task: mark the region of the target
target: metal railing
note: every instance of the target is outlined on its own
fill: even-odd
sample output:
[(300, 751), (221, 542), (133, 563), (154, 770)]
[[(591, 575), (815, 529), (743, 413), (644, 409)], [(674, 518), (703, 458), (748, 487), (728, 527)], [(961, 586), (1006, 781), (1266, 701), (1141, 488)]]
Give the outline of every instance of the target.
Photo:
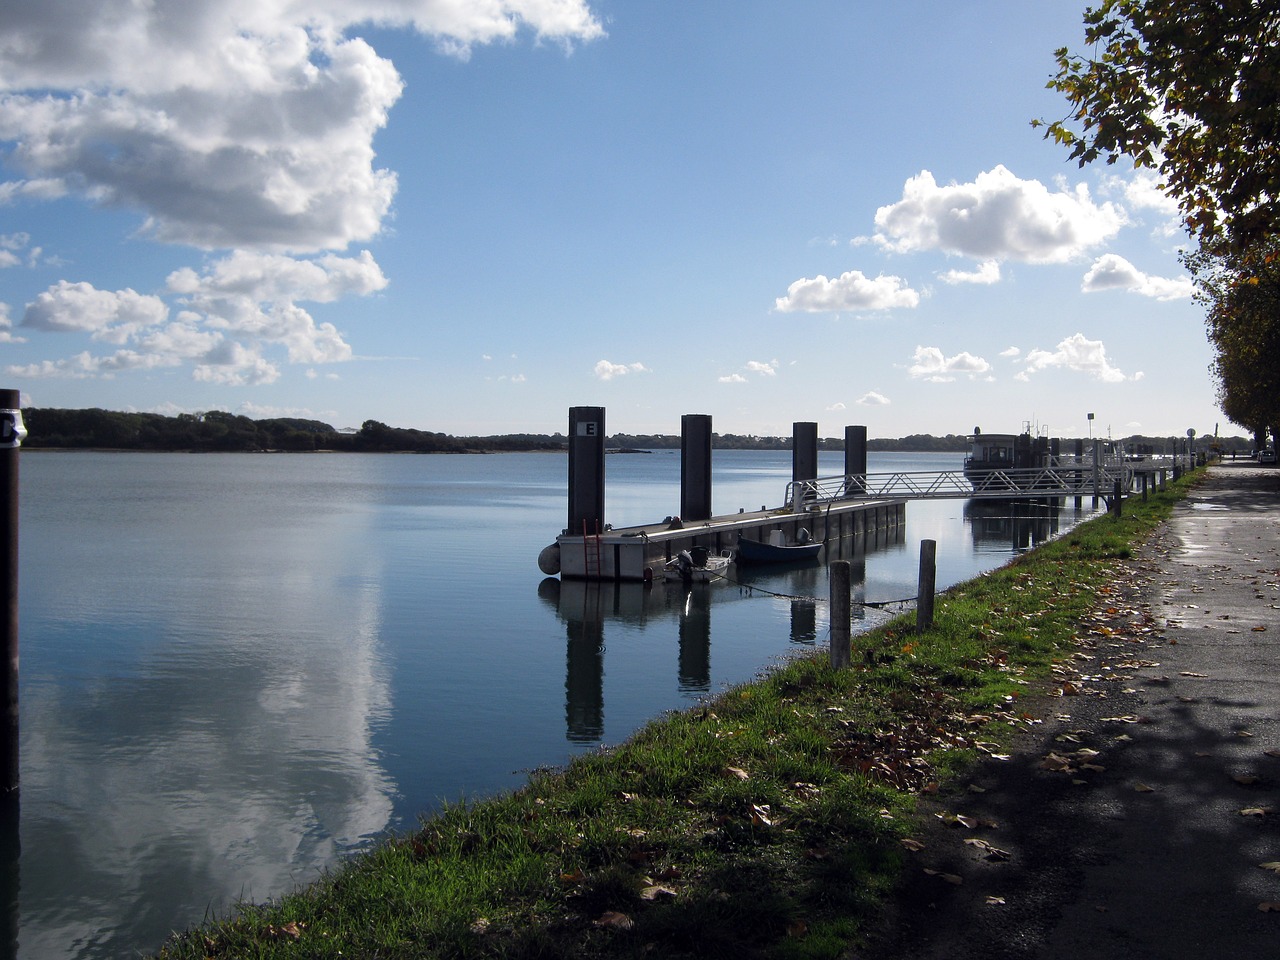
[(1117, 460), (1099, 464), (1096, 473), (1092, 462), (1067, 463), (1043, 468), (997, 469), (966, 476), (963, 470), (849, 475), (791, 482), (787, 485), (785, 503), (793, 508), (838, 500), (873, 499), (1017, 498), (1024, 497), (1096, 496), (1111, 497), (1117, 479), (1125, 492), (1132, 487), (1133, 473), (1131, 465)]

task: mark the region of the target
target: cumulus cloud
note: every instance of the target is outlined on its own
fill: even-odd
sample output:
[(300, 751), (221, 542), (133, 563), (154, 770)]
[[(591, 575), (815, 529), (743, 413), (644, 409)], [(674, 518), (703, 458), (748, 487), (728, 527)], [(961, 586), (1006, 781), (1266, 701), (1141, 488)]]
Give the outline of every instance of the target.
[(167, 293), (174, 301), (128, 289), (116, 291), (101, 290), (88, 283), (59, 281), (27, 304), (21, 326), (49, 333), (79, 333), (123, 348), (114, 354), (98, 356), (85, 352), (68, 359), (7, 368), (16, 376), (88, 377), (189, 364), (197, 381), (234, 385), (271, 383), (280, 376), (279, 362), (266, 356), (271, 352), (282, 353), (284, 362), (300, 364), (334, 363), (351, 359), (354, 351), (331, 323), (318, 323), (297, 301), (329, 302), (348, 295), (366, 295), (386, 287), (386, 279), (367, 251), (352, 259), (331, 255), (303, 261), (276, 254), (256, 254), (239, 251), (207, 265), (203, 273), (185, 268), (170, 275)]
[(595, 364), (594, 371), (595, 376), (602, 381), (606, 381), (632, 373), (650, 372), (642, 363), (637, 362), (629, 364), (618, 364), (602, 359)]
[(139, 294), (131, 289), (112, 292), (97, 289), (88, 283), (60, 281), (27, 305), (23, 321), (25, 327), (43, 331), (88, 333), (95, 339), (113, 343), (123, 343), (139, 330), (162, 323), (168, 317), (169, 307), (158, 297)]
[(891, 401), (884, 395), (876, 391), (869, 391), (857, 400), (856, 404), (860, 406), (885, 406), (890, 405)]
[(927, 170), (906, 182), (901, 200), (876, 211), (876, 242), (895, 252), (935, 250), (983, 261), (1013, 260), (1034, 263), (1067, 262), (1116, 234), (1126, 221), (1122, 208), (1110, 203), (1096, 204), (1085, 185), (1053, 191), (1037, 180), (1022, 180), (1000, 164), (988, 172), (980, 173), (972, 183), (939, 185)]
[(1165, 278), (1145, 274), (1124, 258), (1114, 254), (1105, 254), (1095, 260), (1082, 280), (1082, 290), (1087, 293), (1120, 289), (1163, 301), (1191, 298), (1195, 291), (1194, 283), (1189, 277)]
[[(1106, 350), (1103, 342), (1086, 339), (1083, 334), (1078, 333), (1061, 341), (1053, 351), (1035, 349), (1028, 352), (1025, 358), (1025, 367), (1016, 377), (1021, 380), (1029, 380), (1032, 374), (1051, 368), (1059, 368), (1087, 374), (1095, 379), (1105, 382), (1120, 382), (1126, 379), (1125, 373), (1111, 365), (1106, 355)], [(1142, 374), (1137, 374), (1133, 379), (1141, 379)]]
[(12, 322), (9, 315), (10, 307), (5, 303), (0, 301), (0, 343), (23, 343), (27, 341), (23, 338), (15, 336), (12, 332)]
[(985, 359), (963, 352), (951, 357), (945, 357), (941, 349), (936, 347), (917, 346), (913, 358), (913, 364), (907, 369), (911, 377), (936, 382), (951, 382), (961, 375), (967, 376), (971, 379), (989, 373), (992, 367)]
[(775, 307), (779, 312), (833, 312), (857, 310), (879, 310), (904, 307), (912, 308), (918, 305), (921, 296), (900, 277), (881, 275), (872, 280), (859, 271), (853, 270), (833, 279), (820, 275), (812, 279), (804, 278), (790, 284), (786, 297), (776, 298)]
[(1003, 358), (1018, 358), (1021, 354), (1021, 349), (1015, 346), (1012, 346), (1002, 351), (997, 355)]
[(39, 247), (30, 247), (30, 235), (23, 232), (11, 234), (0, 234), (0, 269), (16, 267), (25, 264), (33, 267), (40, 259), (42, 251)]
[(745, 369), (749, 372), (755, 373), (764, 376), (775, 376), (779, 361), (777, 359), (767, 362), (763, 362), (752, 360), (747, 362)]
[(980, 264), (976, 270), (967, 272), (956, 270), (951, 270), (938, 275), (943, 282), (953, 285), (964, 284), (992, 285), (999, 282), (1001, 278), (1001, 269), (998, 261), (988, 260)]
[(718, 377), (718, 382), (723, 383), (732, 383), (734, 384), (747, 382), (747, 378), (738, 373)]
[(346, 33), (356, 25), (410, 26), (448, 52), (465, 58), (474, 45), (509, 40), (523, 30), (566, 43), (596, 39), (604, 32), (583, 0), (313, 0), (153, 0), (147, 4), (109, 0), (63, 0), (26, 6), (8, 18), (0, 42), (0, 139), (13, 142), (9, 161), (28, 178), (0, 185), (0, 199), (70, 191), (102, 204), (142, 211), (146, 233), (159, 239), (208, 249), (242, 247), (298, 252), (338, 249), (376, 235), (396, 193), (395, 174), (375, 167), (372, 141), (403, 89), (399, 73), (364, 40)]

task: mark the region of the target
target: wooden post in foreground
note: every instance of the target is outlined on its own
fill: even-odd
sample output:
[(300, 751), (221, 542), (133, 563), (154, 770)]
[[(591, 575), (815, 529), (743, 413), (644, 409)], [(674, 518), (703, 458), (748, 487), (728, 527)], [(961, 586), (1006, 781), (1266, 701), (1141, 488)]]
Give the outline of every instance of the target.
[(849, 667), (851, 660), (851, 592), (850, 563), (846, 560), (837, 560), (829, 563), (830, 597), (830, 661), (832, 669), (843, 669)]
[(936, 579), (936, 540), (921, 540), (917, 604), (917, 633), (922, 633), (933, 626)]
[(26, 432), (21, 415), (19, 390), (0, 390), (0, 590), (4, 599), (0, 627), (0, 723), (0, 800), (6, 804), (17, 802), (19, 789), (18, 578), (19, 449)]

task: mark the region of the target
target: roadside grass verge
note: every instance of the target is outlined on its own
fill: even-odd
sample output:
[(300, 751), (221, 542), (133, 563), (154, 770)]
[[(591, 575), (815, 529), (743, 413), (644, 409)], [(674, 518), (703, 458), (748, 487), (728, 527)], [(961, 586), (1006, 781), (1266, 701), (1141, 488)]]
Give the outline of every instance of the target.
[(1104, 606), (1121, 567), (1196, 480), (1194, 473), (1161, 492), (1125, 501), (1123, 515), (1096, 517), (1005, 566), (938, 595), (933, 629), (917, 635), (912, 613), (854, 638), (854, 666), (831, 671), (825, 653), (791, 661), (753, 683), (730, 689), (704, 706), (660, 717), (617, 748), (578, 758), (563, 769), (539, 771), (516, 793), (446, 808), (409, 833), (347, 862), (306, 889), (176, 936), (160, 950), (160, 958), (555, 958), (562, 957), (835, 958), (854, 945), (899, 877), (917, 795), (952, 777), (982, 754), (1000, 751), (1033, 719), (1037, 703), (1051, 688), (1054, 663), (1069, 655), (1086, 614)]

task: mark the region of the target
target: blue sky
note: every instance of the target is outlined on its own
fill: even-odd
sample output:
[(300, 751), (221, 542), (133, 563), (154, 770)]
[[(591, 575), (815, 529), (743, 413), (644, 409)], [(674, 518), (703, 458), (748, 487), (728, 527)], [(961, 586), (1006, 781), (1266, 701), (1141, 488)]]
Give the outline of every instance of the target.
[(1055, 436), (1094, 434), (1239, 432), (1215, 408), (1203, 318), (1176, 253), (1185, 240), (1171, 203), (1125, 163), (1081, 170), (1029, 123), (1065, 114), (1065, 101), (1047, 88), (1055, 47), (1080, 44), (1083, 6), (1072, 3), (644, 0), (118, 0), (0, 1), (0, 385), (20, 389), (29, 406), (313, 417), (344, 428), (371, 419), (457, 434), (564, 431), (569, 406), (605, 405), (609, 431), (678, 433), (681, 413), (710, 413), (717, 432), (789, 435), (794, 420), (817, 420), (825, 437), (864, 423), (873, 437), (1013, 430), (1031, 420)]

